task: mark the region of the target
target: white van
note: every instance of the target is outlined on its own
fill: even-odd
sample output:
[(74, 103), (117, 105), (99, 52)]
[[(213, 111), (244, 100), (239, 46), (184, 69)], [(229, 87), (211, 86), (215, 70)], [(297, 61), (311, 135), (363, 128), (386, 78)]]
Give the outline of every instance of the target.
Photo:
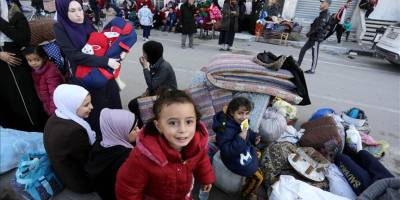
[(398, 65), (400, 65), (400, 23), (398, 23), (394, 25), (387, 28), (384, 34), (381, 38), (377, 44), (376, 49), (376, 53), (381, 56), (382, 56), (387, 60), (393, 64)]

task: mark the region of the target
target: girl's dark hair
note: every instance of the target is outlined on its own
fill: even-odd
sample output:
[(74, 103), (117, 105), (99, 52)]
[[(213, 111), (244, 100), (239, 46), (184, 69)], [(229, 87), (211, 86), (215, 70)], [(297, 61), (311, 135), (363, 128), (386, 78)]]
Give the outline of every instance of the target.
[(160, 134), (156, 127), (155, 128), (154, 120), (160, 119), (159, 118), (162, 108), (166, 105), (170, 105), (174, 103), (189, 103), (193, 104), (195, 110), (196, 118), (196, 129), (198, 129), (199, 123), (201, 116), (193, 101), (190, 96), (187, 95), (184, 91), (175, 89), (165, 89), (159, 93), (159, 96), (155, 102), (153, 106), (153, 111), (154, 117), (148, 121), (146, 125), (144, 130), (145, 134), (153, 135), (157, 135)]
[(44, 50), (41, 46), (29, 46), (23, 50), (22, 54), (25, 56), (32, 54), (36, 54), (43, 59), (46, 60), (48, 59), (48, 56)]
[(226, 114), (231, 115), (236, 111), (242, 106), (246, 108), (249, 112), (250, 111), (253, 109), (253, 103), (248, 99), (244, 97), (237, 97), (233, 99), (232, 99), (228, 105), (227, 112)]

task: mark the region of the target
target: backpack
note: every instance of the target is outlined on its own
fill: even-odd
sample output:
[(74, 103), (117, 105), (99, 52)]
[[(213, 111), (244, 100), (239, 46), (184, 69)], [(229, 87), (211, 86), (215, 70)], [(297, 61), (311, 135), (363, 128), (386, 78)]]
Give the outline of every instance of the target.
[(30, 154), (25, 154), (21, 157), (15, 176), (15, 181), (12, 182), (18, 192), (19, 191), (26, 199), (35, 200), (47, 200), (54, 196), (63, 190), (63, 186), (59, 179), (55, 175), (54, 171), (51, 167), (47, 154), (43, 153), (28, 153)]

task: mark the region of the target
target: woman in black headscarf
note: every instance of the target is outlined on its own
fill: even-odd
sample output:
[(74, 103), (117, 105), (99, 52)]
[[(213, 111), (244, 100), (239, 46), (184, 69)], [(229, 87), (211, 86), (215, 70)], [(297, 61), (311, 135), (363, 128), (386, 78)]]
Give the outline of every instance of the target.
[(30, 68), (21, 53), (21, 48), (29, 45), (30, 39), (30, 29), (26, 18), (20, 10), (19, 1), (12, 1), (8, 4), (6, 0), (0, 0), (0, 88), (0, 126), (26, 131), (42, 131), (47, 118), (41, 103), (35, 91)]
[[(140, 59), (141, 66), (143, 67), (143, 72), (146, 83), (148, 88), (146, 90), (140, 97), (156, 95), (160, 90), (168, 88), (177, 89), (177, 84), (174, 70), (173, 69), (169, 62), (165, 61), (163, 57), (163, 47), (161, 43), (154, 41), (149, 41), (143, 44), (143, 55)], [(137, 97), (129, 102), (128, 109), (137, 116), (140, 116), (139, 108), (137, 100), (139, 97)], [(143, 124), (139, 117), (138, 126), (142, 128)]]

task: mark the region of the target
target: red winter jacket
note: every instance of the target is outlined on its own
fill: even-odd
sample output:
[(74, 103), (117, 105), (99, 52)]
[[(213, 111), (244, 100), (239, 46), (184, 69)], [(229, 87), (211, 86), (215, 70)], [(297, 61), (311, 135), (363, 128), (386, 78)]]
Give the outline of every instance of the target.
[(116, 195), (118, 200), (149, 200), (153, 199), (164, 200), (192, 200), (191, 192), (193, 188), (194, 178), (204, 185), (213, 183), (215, 178), (207, 152), (208, 142), (207, 131), (204, 124), (200, 124), (200, 130), (196, 131), (194, 138), (180, 153), (168, 145), (168, 142), (160, 135), (157, 136), (145, 134), (141, 131), (136, 141), (136, 148), (130, 154), (128, 158), (118, 171), (116, 185)]
[(37, 70), (32, 70), (32, 75), (34, 82), (36, 92), (40, 100), (42, 101), (44, 109), (49, 116), (53, 114), (55, 110), (55, 106), (53, 102), (53, 94), (56, 87), (64, 82), (64, 80), (61, 74), (54, 63), (50, 61), (47, 61), (44, 65), (44, 66)]
[(56, 107), (53, 102), (53, 95), (54, 91), (58, 85), (64, 83), (64, 79), (61, 74), (58, 70), (56, 64), (50, 61), (47, 61), (40, 69), (34, 70), (33, 68), (32, 73), (33, 81), (35, 85), (35, 89), (37, 94), (39, 97), (40, 101), (42, 101), (44, 109), (49, 116), (53, 114), (56, 109)]

